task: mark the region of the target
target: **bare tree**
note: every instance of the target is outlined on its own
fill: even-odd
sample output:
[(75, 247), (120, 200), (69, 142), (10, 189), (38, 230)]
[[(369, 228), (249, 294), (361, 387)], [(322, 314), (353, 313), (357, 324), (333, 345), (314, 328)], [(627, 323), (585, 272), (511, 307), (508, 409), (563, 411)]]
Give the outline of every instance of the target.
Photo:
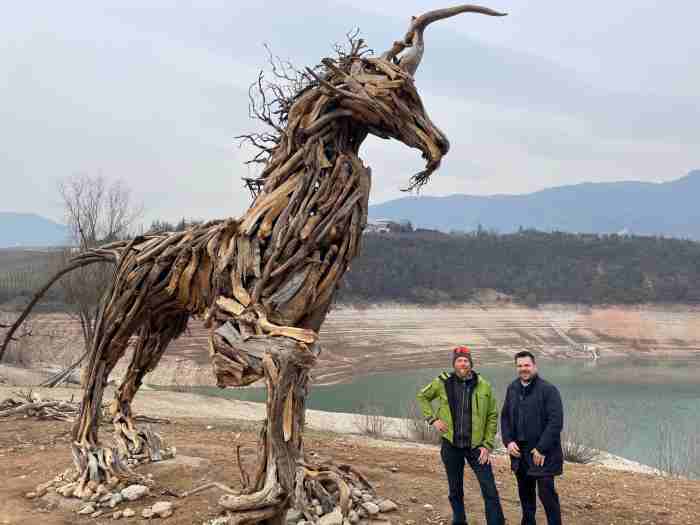
[[(65, 220), (71, 235), (72, 247), (68, 248), (58, 256), (58, 264), (64, 268), (75, 255), (111, 242), (123, 239), (131, 235), (134, 224), (141, 216), (143, 209), (141, 205), (134, 203), (130, 190), (121, 180), (110, 183), (102, 176), (92, 176), (83, 174), (62, 179), (57, 186), (64, 206)], [(90, 266), (84, 267), (63, 277), (61, 283), (69, 311), (79, 320), (86, 352), (94, 334), (95, 322), (100, 300), (111, 281), (114, 269), (113, 265), (108, 263), (100, 263)]]
[(134, 203), (129, 189), (121, 180), (108, 184), (103, 176), (92, 176), (83, 174), (66, 178), (60, 181), (58, 187), (64, 206), (66, 223), (71, 232), (72, 240), (83, 250), (128, 237), (135, 222), (141, 217), (143, 210), (142, 206)]
[[(22, 365), (22, 358), (23, 354), (22, 349), (26, 348), (28, 344), (28, 340), (27, 338), (33, 335), (33, 326), (27, 322), (24, 325), (22, 331), (13, 336), (9, 336), (9, 341), (15, 343), (18, 350), (15, 356), (10, 355), (8, 358), (8, 362), (16, 362)], [(9, 329), (11, 328), (11, 324), (3, 322), (0, 322), (0, 333), (3, 337), (9, 334)]]

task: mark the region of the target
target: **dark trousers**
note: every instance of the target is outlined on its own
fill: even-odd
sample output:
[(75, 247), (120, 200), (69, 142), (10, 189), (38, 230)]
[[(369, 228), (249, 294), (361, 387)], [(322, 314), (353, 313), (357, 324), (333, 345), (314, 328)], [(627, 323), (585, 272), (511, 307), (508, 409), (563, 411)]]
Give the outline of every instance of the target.
[(537, 508), (536, 493), (538, 493), (546, 514), (548, 525), (562, 525), (559, 497), (555, 488), (554, 477), (550, 476), (546, 477), (535, 477), (526, 475), (528, 464), (532, 461), (530, 450), (520, 446), (522, 456), (516, 474), (519, 495), (522, 511), (522, 516), (521, 525), (536, 525), (536, 521), (535, 517)]
[(479, 483), (484, 501), (487, 525), (503, 525), (505, 521), (492, 469), (490, 464), (479, 465), (479, 449), (454, 447), (449, 441), (442, 439), (441, 457), (446, 469), (449, 488), (449, 499), (453, 513), (453, 525), (467, 525), (464, 503), (464, 495), (463, 482), (465, 461), (469, 464)]

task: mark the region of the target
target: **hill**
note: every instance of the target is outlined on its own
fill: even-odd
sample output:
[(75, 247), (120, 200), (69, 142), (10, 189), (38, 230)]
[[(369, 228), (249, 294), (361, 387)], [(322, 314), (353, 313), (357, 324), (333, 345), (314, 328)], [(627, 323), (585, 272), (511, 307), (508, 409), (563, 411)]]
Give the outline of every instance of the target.
[(480, 227), (504, 233), (517, 231), (520, 227), (549, 231), (604, 233), (627, 233), (641, 235), (659, 235), (700, 240), (700, 209), (696, 204), (696, 196), (700, 194), (700, 170), (694, 170), (681, 179), (663, 183), (633, 182), (587, 183), (551, 188), (530, 194), (481, 196), (453, 195), (443, 197), (415, 196), (398, 199), (371, 206), (369, 212), (371, 217), (410, 221), (417, 227), (436, 229), (442, 231), (472, 231)]
[(68, 235), (68, 231), (66, 227), (36, 214), (5, 212), (0, 212), (0, 248), (23, 247), (40, 247), (65, 245)]
[[(495, 290), (519, 302), (532, 306), (544, 303), (625, 304), (656, 303), (700, 304), (700, 242), (648, 236), (549, 233), (527, 230), (501, 235), (483, 231), (471, 234), (446, 234), (435, 231), (419, 231), (414, 232), (371, 234), (364, 235), (362, 251), (343, 280), (339, 301), (354, 303), (394, 301), (422, 304), (474, 302), (483, 289)], [(51, 250), (0, 249), (0, 303), (22, 301), (33, 294), (53, 270)], [(60, 301), (62, 288), (54, 285), (46, 300)]]
[(345, 276), (340, 298), (345, 301), (396, 301), (427, 304), (434, 303), (472, 301), (481, 289), (497, 290), (531, 306), (540, 303), (624, 304), (677, 302), (691, 304), (700, 303), (700, 243), (687, 240), (620, 235), (551, 233), (523, 230), (517, 233), (500, 235), (483, 231), (472, 234), (450, 235), (434, 231), (419, 231), (411, 233), (365, 235), (361, 255), (353, 262), (352, 270)]

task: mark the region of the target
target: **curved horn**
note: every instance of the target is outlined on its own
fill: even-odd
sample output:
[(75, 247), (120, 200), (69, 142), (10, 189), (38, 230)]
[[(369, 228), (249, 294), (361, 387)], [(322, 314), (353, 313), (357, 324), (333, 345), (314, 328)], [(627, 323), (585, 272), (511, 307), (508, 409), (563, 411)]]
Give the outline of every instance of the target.
[(483, 14), (491, 16), (506, 16), (507, 14), (484, 7), (475, 5), (466, 4), (449, 8), (439, 9), (430, 11), (418, 17), (413, 17), (409, 29), (404, 37), (403, 41), (396, 41), (390, 50), (380, 56), (387, 60), (391, 60), (399, 53), (409, 46), (410, 50), (399, 59), (399, 66), (412, 76), (417, 70), (423, 55), (424, 49), (423, 33), (426, 27), (433, 22), (454, 16), (463, 13), (469, 12)]

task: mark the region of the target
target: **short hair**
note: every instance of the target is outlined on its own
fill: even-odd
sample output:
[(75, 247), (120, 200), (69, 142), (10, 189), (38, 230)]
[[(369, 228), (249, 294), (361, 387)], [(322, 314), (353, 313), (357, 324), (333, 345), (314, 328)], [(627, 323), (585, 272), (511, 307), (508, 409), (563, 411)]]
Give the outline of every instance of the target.
[(515, 364), (519, 358), (522, 358), (529, 357), (534, 365), (536, 362), (535, 356), (529, 351), (525, 350), (519, 352), (515, 354), (514, 359)]

